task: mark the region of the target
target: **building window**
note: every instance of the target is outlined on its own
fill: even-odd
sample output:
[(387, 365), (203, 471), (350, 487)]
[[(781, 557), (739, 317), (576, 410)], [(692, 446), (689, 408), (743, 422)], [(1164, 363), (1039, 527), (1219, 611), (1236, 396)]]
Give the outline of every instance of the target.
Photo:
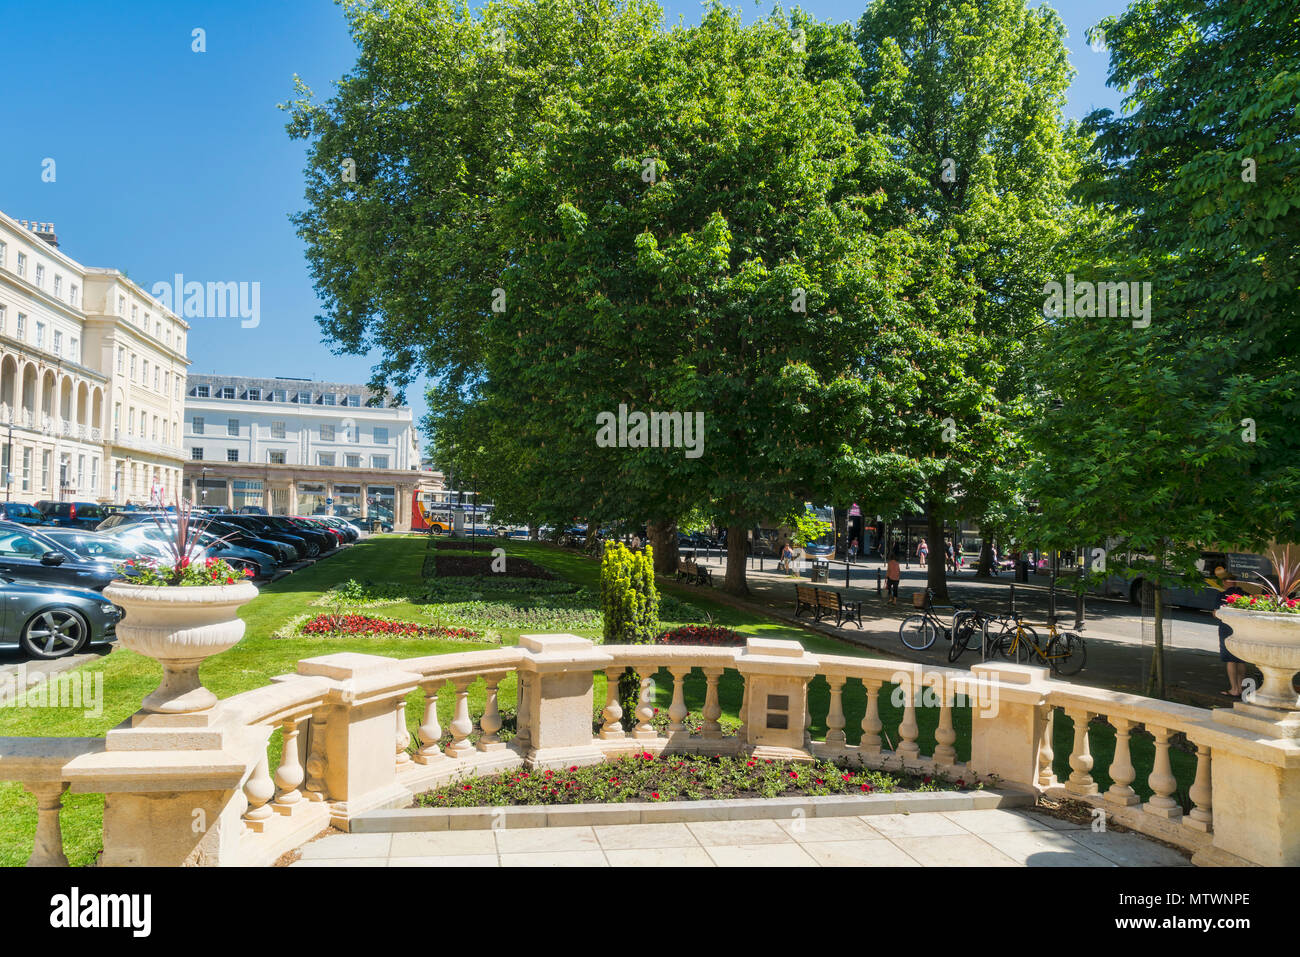
[(201, 385), (195, 387), (195, 397), (200, 398), (208, 398), (210, 393), (208, 386)]
[(20, 252), (17, 254), (16, 271), (17, 275), (25, 278), (27, 257), (24, 253)]
[(335, 406), (335, 394), (331, 392), (322, 393), (322, 404), (328, 406)]
[(300, 391), (296, 393), (295, 402), (299, 404), (311, 404), (312, 394), (309, 392)]
[(38, 288), (43, 288), (45, 269), (43, 265), (38, 263), (35, 269), (35, 283)]
[(7, 320), (7, 308), (4, 304), (0, 304), (0, 333), (6, 332)]
[(52, 453), (49, 449), (42, 452), (41, 473), (41, 489), (50, 489), (50, 477)]
[(159, 391), (160, 387), (160, 369), (155, 365), (154, 372), (154, 378), (153, 387), (155, 391)]
[(193, 419), (193, 434), (200, 435), (204, 435), (205, 421), (204, 417), (196, 416)]
[(232, 387), (223, 387), (219, 393), (219, 398), (224, 399), (235, 399), (235, 389)]
[(272, 421), (271, 426), (271, 437), (275, 439), (284, 439), (286, 434), (286, 426), (284, 421)]
[(350, 407), (360, 407), (360, 395), (350, 394), (346, 398), (346, 405)]
[(26, 315), (22, 313), (18, 313), (16, 319), (16, 337), (21, 340), (25, 340), (26, 324)]
[(79, 363), (81, 360), (79, 339), (75, 337), (70, 338), (70, 344), (69, 357), (71, 360)]
[(321, 441), (331, 442), (335, 441), (335, 426), (331, 424), (327, 425), (324, 424), (320, 426), (320, 437)]
[(132, 353), (129, 357), (129, 377), (131, 381), (135, 381), (136, 377), (136, 356)]
[(192, 460), (202, 460), (204, 457), (204, 451), (202, 447), (193, 447), (191, 451), (191, 456)]
[(248, 389), (246, 397), (248, 401), (261, 401), (261, 389)]
[(317, 453), (317, 465), (320, 466), (333, 467), (335, 463), (335, 457), (334, 453), (322, 453)]
[(32, 459), (32, 449), (28, 447), (23, 448), (22, 462), (21, 485), (23, 492), (30, 491), (31, 487)]
[(284, 390), (275, 390), (271, 393), (272, 397), (272, 401), (283, 402), (287, 402), (287, 392)]
[(389, 456), (385, 455), (374, 455), (372, 458), (372, 468), (377, 469), (388, 469)]
[(286, 453), (282, 450), (272, 450), (268, 452), (268, 460), (269, 464), (283, 465), (286, 464)]
[(7, 245), (0, 241), (0, 267), (6, 266), (7, 262)]
[(55, 273), (53, 290), (55, 297), (61, 297), (62, 293), (62, 287), (63, 279), (61, 275)]
[(56, 329), (53, 334), (53, 350), (56, 355), (62, 355), (63, 333)]
[(388, 435), (388, 429), (385, 427), (374, 427), (374, 444), (387, 444), (389, 440)]
[(351, 468), (359, 468), (361, 464), (361, 456), (357, 454), (346, 454), (345, 459), (346, 467)]
[(142, 361), (142, 368), (141, 383), (147, 386), (149, 378), (149, 364), (147, 358)]
[(239, 436), (239, 420), (235, 418), (228, 419), (228, 435), (233, 436)]
[(79, 300), (79, 286), (73, 283), (70, 287), (69, 300), (70, 304), (77, 307)]
[(227, 449), (227, 462), (239, 462), (239, 453), (238, 449)]
[(125, 317), (126, 300), (124, 296), (119, 295), (117, 303), (117, 315), (120, 317)]
[(120, 347), (117, 348), (117, 371), (120, 375), (124, 370), (125, 355), (124, 350)]
[(35, 343), (38, 348), (45, 348), (45, 323), (38, 321), (35, 324)]

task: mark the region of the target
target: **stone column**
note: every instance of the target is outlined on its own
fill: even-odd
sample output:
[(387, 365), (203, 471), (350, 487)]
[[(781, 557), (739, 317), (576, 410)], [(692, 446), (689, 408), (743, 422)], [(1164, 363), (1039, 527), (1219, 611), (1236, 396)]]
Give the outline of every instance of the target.
[(749, 638), (744, 651), (736, 658), (736, 666), (746, 680), (745, 746), (757, 757), (809, 761), (813, 757), (806, 745), (806, 691), (808, 683), (819, 670), (819, 660), (806, 652), (798, 642), (755, 638)]
[(593, 738), (593, 671), (606, 669), (614, 659), (588, 640), (569, 634), (520, 635), (519, 644), (525, 655), (519, 666), (521, 682), (520, 717), (527, 715), (528, 736), (525, 763), (530, 767), (566, 766), (599, 763), (604, 757)]
[(1050, 727), (1048, 709), (1043, 706), (1048, 669), (1014, 664), (985, 663), (971, 666), (971, 674), (980, 682), (970, 688), (972, 697), (972, 742), (970, 768), (981, 776), (995, 774), (1007, 785), (1031, 791), (1040, 789), (1039, 768), (1040, 748)]

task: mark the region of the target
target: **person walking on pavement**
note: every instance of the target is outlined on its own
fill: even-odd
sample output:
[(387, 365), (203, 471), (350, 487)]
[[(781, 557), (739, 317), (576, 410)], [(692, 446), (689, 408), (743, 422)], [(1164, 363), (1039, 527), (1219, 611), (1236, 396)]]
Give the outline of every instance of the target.
[(922, 567), (926, 567), (929, 550), (926, 540), (922, 537), (917, 546), (916, 553), (919, 563)]
[(886, 583), (887, 603), (891, 605), (897, 604), (900, 576), (900, 568), (896, 553), (891, 553), (887, 566), (886, 575)]
[[(1218, 624), (1218, 633), (1220, 649), (1220, 660), (1225, 663), (1230, 689), (1219, 693), (1235, 700), (1240, 700), (1243, 692), (1243, 682), (1247, 674), (1247, 663), (1234, 655), (1226, 648), (1226, 639), (1232, 636), (1233, 628), (1220, 618)], [(1223, 590), (1221, 603), (1231, 596), (1245, 593), (1243, 589), (1233, 584)], [(1216, 566), (1214, 574), (1215, 579), (1227, 585), (1226, 576), (1227, 572), (1225, 566)]]

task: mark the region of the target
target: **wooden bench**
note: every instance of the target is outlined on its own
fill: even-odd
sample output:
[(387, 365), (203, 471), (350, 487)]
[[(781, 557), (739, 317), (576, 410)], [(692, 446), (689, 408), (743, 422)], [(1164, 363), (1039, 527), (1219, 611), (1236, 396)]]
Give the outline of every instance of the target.
[(838, 591), (827, 588), (818, 588), (806, 585), (796, 585), (796, 603), (795, 616), (799, 617), (805, 610), (818, 621), (834, 616), (837, 628), (851, 621), (861, 630), (861, 602), (843, 599)]
[(861, 617), (861, 602), (843, 599), (838, 591), (828, 588), (824, 589), (820, 588), (815, 589), (817, 595), (817, 619), (835, 617), (837, 627), (841, 627), (848, 622), (853, 622), (860, 629), (862, 628)]
[(811, 586), (803, 585), (796, 585), (796, 603), (795, 616), (799, 617), (805, 609), (815, 618), (817, 617), (817, 589)]
[(700, 565), (693, 561), (679, 561), (676, 579), (692, 584), (712, 586), (711, 571), (707, 566)]

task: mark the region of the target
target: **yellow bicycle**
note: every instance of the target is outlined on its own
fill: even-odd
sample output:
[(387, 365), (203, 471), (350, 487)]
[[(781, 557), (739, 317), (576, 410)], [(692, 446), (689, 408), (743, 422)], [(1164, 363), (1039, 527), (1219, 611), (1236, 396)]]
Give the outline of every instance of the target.
[(1018, 615), (1008, 616), (999, 635), (990, 639), (990, 651), (995, 651), (1003, 657), (1021, 664), (1034, 663), (1045, 663), (1057, 674), (1067, 676), (1075, 675), (1084, 667), (1086, 660), (1086, 645), (1083, 638), (1078, 633), (1057, 631), (1055, 620), (1049, 621), (1049, 632), (1045, 644), (1041, 642), (1035, 630)]

